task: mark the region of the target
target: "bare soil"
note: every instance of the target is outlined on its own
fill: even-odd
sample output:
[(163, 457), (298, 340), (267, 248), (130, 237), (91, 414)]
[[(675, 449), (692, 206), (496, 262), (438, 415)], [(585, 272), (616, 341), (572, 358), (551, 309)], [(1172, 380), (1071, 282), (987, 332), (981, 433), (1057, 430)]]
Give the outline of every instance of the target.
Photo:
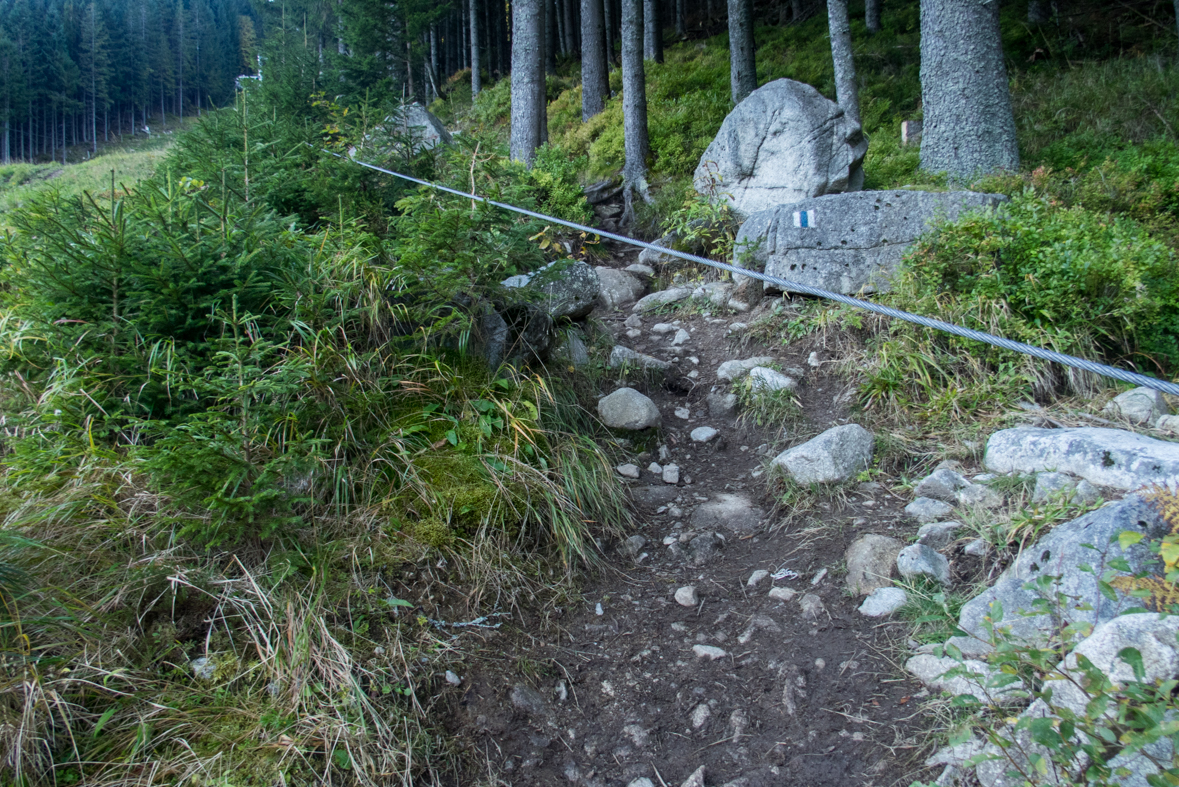
[[(624, 346), (667, 360), (679, 359), (667, 385), (632, 383), (653, 399), (663, 415), (663, 430), (653, 445), (637, 444), (630, 460), (644, 470), (632, 487), (638, 534), (647, 542), (633, 554), (624, 542), (606, 546), (607, 567), (585, 579), (579, 606), (566, 610), (556, 631), (508, 624), (496, 632), (484, 631), (483, 657), (465, 673), (447, 725), (499, 782), (517, 787), (564, 784), (622, 787), (644, 776), (655, 785), (677, 787), (703, 765), (707, 787), (726, 785), (902, 785), (929, 774), (921, 768), (927, 724), (915, 696), (922, 691), (897, 666), (909, 627), (856, 612), (861, 600), (844, 590), (844, 551), (857, 536), (871, 532), (905, 537), (917, 528), (901, 511), (908, 500), (892, 494), (887, 483), (854, 484), (815, 499), (810, 509), (786, 519), (763, 472), (768, 460), (787, 447), (852, 418), (846, 381), (806, 363), (813, 347), (804, 341), (789, 347), (739, 343), (729, 324), (752, 321), (756, 315), (692, 311), (643, 317), (642, 337), (628, 341), (623, 321), (632, 313), (627, 310), (596, 316)], [(723, 361), (766, 354), (808, 373), (796, 397), (804, 415), (787, 427), (711, 418), (704, 400), (718, 382), (715, 370)], [(754, 532), (718, 532), (724, 540), (712, 556), (692, 553), (690, 516), (695, 507), (723, 493), (747, 493), (767, 514)], [(682, 476), (674, 487), (646, 470), (663, 443)], [(671, 348), (671, 334), (655, 336), (651, 325), (677, 320), (693, 337), (683, 349)], [(717, 428), (721, 435), (708, 444), (693, 443), (688, 434), (699, 425)], [(675, 591), (690, 584), (696, 588), (699, 601), (691, 609), (676, 602)], [(749, 587), (746, 580), (758, 569), (788, 574)], [(807, 594), (818, 596), (823, 607), (810, 617), (798, 602)], [(769, 597), (771, 587), (797, 591), (789, 602)], [(694, 651), (701, 644), (724, 651), (715, 661)], [(620, 254), (610, 263), (621, 267), (635, 260)], [(608, 378), (601, 393), (609, 393), (616, 381)]]

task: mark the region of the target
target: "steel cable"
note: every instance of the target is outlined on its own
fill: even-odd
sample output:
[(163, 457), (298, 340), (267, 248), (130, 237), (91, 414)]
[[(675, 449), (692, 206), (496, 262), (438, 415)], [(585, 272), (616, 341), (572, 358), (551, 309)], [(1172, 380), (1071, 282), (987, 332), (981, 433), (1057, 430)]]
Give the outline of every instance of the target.
[(351, 161), (356, 165), (423, 186), (526, 216), (637, 247), (770, 283), (785, 290), (806, 294), (842, 303), (871, 312), (947, 333), (1136, 385), (1179, 396), (1179, 384), (1150, 377), (1142, 374), (1000, 337), (933, 318), (927, 317), (728, 264), (712, 260), (544, 214), (430, 182), (336, 153), (325, 151), (334, 156)]

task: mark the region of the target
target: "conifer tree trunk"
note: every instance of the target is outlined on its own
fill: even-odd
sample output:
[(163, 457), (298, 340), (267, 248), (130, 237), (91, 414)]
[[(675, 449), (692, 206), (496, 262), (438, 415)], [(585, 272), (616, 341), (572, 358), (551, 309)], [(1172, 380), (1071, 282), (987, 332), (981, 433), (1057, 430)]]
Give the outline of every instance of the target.
[(608, 69), (614, 63), (615, 57), (614, 37), (615, 25), (614, 0), (603, 0), (604, 34), (605, 32), (605, 53)]
[(605, 56), (606, 52), (604, 39), (603, 0), (581, 0), (581, 31), (582, 55), (581, 66), (583, 99), (582, 104), (582, 118), (583, 122), (602, 111), (609, 94), (608, 74)]
[[(661, 27), (659, 16), (659, 0), (642, 0), (643, 26), (643, 55), (645, 59), (661, 63), (663, 59)], [(624, 11), (624, 25), (625, 23), (625, 9)]]
[(547, 11), (545, 18), (545, 58), (546, 72), (550, 74), (556, 74), (556, 58), (559, 45), (558, 41), (557, 18), (555, 11), (555, 0), (541, 0)]
[(469, 0), (470, 44), (471, 79), (472, 97), (477, 96), (481, 90), (479, 36), (479, 23), (478, 0)]
[(547, 124), (545, 97), (543, 38), (545, 27), (545, 0), (515, 0), (513, 5), (510, 157), (531, 167), (537, 149), (544, 140)]
[(837, 99), (837, 103), (844, 109), (845, 115), (856, 123), (861, 124), (860, 112), (847, 5), (847, 0), (828, 0), (829, 30), (834, 66)]
[(999, 4), (993, 0), (921, 0), (920, 74), (924, 112), (924, 123), (921, 145), (921, 165), (929, 172), (947, 172), (955, 181), (966, 181), (997, 169), (1018, 169), (1019, 155), (999, 26)]
[(577, 44), (576, 40), (577, 36), (573, 10), (574, 6), (574, 0), (560, 0), (560, 5), (562, 9), (564, 21), (565, 39), (565, 50), (569, 56), (576, 56), (577, 48)]
[(731, 68), (731, 97), (734, 104), (738, 104), (753, 91), (757, 88), (752, 0), (728, 0), (728, 16)]
[(882, 0), (865, 0), (865, 21), (869, 33), (873, 34), (881, 30), (881, 22)]
[(634, 222), (633, 200), (636, 189), (645, 199), (646, 189), (647, 159), (650, 151), (648, 133), (644, 57), (644, 15), (643, 0), (622, 0), (621, 33), (625, 161), (623, 172), (624, 180), (624, 209), (622, 220), (626, 225)]
[(686, 0), (675, 0), (675, 28), (677, 37), (682, 40), (686, 37)]

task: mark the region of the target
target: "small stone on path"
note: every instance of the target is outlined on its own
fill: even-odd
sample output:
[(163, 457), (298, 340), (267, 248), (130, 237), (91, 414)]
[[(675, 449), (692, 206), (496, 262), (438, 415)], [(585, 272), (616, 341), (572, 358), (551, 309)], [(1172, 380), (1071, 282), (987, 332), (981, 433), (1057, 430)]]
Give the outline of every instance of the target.
[(891, 614), (903, 606), (907, 601), (907, 594), (903, 589), (895, 587), (880, 587), (869, 594), (858, 609), (861, 614), (871, 617), (881, 617)]
[(773, 392), (783, 390), (794, 391), (798, 385), (796, 380), (775, 370), (759, 366), (751, 369), (748, 375), (750, 388), (755, 392)]
[(953, 521), (930, 523), (921, 526), (917, 533), (918, 543), (926, 545), (934, 549), (943, 549), (953, 542), (956, 534), (963, 526), (961, 522)]
[(703, 645), (694, 645), (692, 649), (698, 658), (707, 658), (711, 661), (728, 656), (727, 652), (721, 648), (715, 646)]
[(671, 343), (674, 346), (681, 346), (690, 341), (691, 337), (687, 331), (683, 329), (678, 329)]
[(958, 501), (960, 506), (986, 509), (988, 510), (997, 508), (1003, 505), (1003, 498), (988, 486), (972, 484), (958, 492)]
[(751, 369), (776, 361), (772, 356), (760, 356), (743, 360), (731, 360), (720, 364), (717, 370), (717, 375), (720, 380), (729, 381), (736, 381), (747, 374)]
[(964, 548), (964, 553), (968, 555), (979, 557), (984, 557), (991, 551), (991, 544), (982, 538), (971, 540)]
[(953, 511), (953, 507), (944, 502), (930, 498), (920, 497), (906, 506), (904, 510), (907, 515), (922, 523), (927, 523), (936, 521), (950, 515)]
[(707, 402), (709, 414), (712, 418), (731, 418), (736, 415), (738, 403), (737, 395), (733, 394), (710, 393), (707, 398)]
[(678, 418), (684, 420), (688, 420), (691, 416), (690, 408), (684, 407), (674, 409), (674, 415)]
[(746, 587), (755, 587), (763, 580), (769, 576), (770, 572), (763, 569), (758, 569), (751, 574), (746, 583)]
[(923, 544), (914, 544), (902, 550), (897, 557), (897, 568), (903, 577), (910, 578), (926, 575), (934, 578), (944, 585), (950, 583), (950, 569), (947, 559), (942, 555), (932, 548)]
[(662, 476), (663, 467), (656, 462), (653, 462), (648, 465), (647, 471), (652, 474)]
[(797, 594), (797, 591), (787, 587), (773, 587), (767, 594), (769, 598), (780, 601), (787, 602), (792, 601)]
[(457, 674), (450, 670), (445, 671), (445, 679), (447, 683), (453, 686), (457, 686), (462, 683), (462, 679)]
[(707, 443), (719, 435), (719, 431), (714, 428), (706, 426), (702, 426), (695, 429), (690, 433), (690, 437), (694, 442)]
[(820, 597), (814, 594), (806, 594), (798, 601), (804, 618), (809, 619), (817, 619), (822, 613), (826, 611), (824, 606)]
[(636, 465), (629, 463), (620, 465), (615, 468), (617, 473), (622, 477), (636, 479), (640, 477), (640, 473), (639, 469)]
[(693, 729), (699, 729), (705, 725), (711, 716), (711, 710), (707, 703), (701, 703), (691, 712), (691, 725)]
[(677, 589), (674, 595), (676, 602), (685, 607), (694, 608), (698, 603), (698, 596), (695, 586), (685, 586)]
[(678, 484), (680, 479), (679, 467), (675, 464), (668, 464), (663, 467), (662, 478), (663, 482), (667, 484)]
[(625, 387), (617, 390), (599, 400), (597, 406), (599, 416), (606, 427), (631, 431), (638, 431), (660, 425), (662, 421), (658, 408), (653, 401), (635, 389)]
[(680, 787), (705, 787), (705, 782), (704, 778), (705, 774), (705, 767), (701, 765)]

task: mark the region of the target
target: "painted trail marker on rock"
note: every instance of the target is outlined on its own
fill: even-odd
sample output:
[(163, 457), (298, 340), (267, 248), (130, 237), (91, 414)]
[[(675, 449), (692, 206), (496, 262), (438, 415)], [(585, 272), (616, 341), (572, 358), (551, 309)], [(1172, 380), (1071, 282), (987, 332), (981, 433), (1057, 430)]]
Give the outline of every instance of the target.
[(817, 226), (817, 216), (814, 210), (804, 210), (793, 212), (794, 226), (798, 228), (812, 228)]

